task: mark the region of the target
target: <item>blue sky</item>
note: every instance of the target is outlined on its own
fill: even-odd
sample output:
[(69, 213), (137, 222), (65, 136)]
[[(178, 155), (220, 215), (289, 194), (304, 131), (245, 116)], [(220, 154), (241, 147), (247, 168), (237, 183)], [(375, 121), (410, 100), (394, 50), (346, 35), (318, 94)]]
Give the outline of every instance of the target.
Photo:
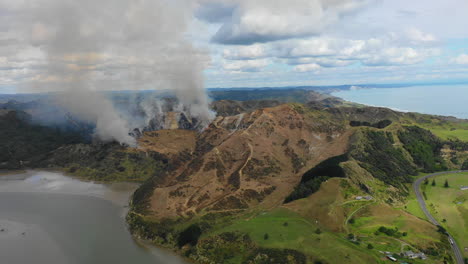
[[(80, 6), (71, 4), (62, 9), (61, 5), (72, 0), (0, 0), (0, 92), (44, 91), (60, 89), (67, 82), (75, 80), (70, 71), (80, 71), (80, 78), (86, 76), (87, 84), (95, 90), (142, 89), (156, 89), (174, 85), (188, 85), (211, 87), (248, 87), (382, 83), (419, 83), (468, 81), (468, 1), (462, 0), (282, 0), (152, 0), (143, 0), (134, 5), (121, 1), (97, 1), (83, 0)], [(73, 14), (79, 17), (70, 28), (62, 27), (59, 17)], [(61, 30), (69, 33), (74, 29), (78, 33), (58, 36)], [(183, 81), (174, 80), (175, 76), (182, 76)], [(119, 24), (120, 17), (125, 23)]]

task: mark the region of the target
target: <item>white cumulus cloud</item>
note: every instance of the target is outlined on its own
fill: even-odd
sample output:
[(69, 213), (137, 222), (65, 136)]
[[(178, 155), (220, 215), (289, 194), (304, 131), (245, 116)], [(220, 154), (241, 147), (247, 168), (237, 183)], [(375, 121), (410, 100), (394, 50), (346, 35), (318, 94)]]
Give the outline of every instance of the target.
[[(222, 2), (227, 6), (232, 7), (228, 13), (226, 9), (222, 9), (222, 16), (218, 15), (210, 9), (204, 9), (202, 4), (201, 18), (211, 22), (221, 22), (222, 25), (212, 39), (216, 43), (241, 45), (285, 39), (315, 35), (322, 33), (326, 27), (338, 21), (345, 14), (356, 11), (374, 1), (372, 0), (294, 0), (282, 1), (260, 0), (234, 0)], [(213, 5), (213, 1), (204, 0), (203, 3)]]
[(321, 67), (321, 66), (315, 63), (310, 63), (312, 64), (304, 64), (293, 67), (296, 72), (307, 72), (316, 71), (322, 68)]
[(453, 59), (452, 61), (457, 64), (468, 64), (468, 54), (460, 54), (460, 55)]
[(230, 71), (251, 72), (259, 71), (260, 70), (264, 68), (270, 64), (270, 61), (266, 59), (260, 59), (256, 60), (242, 60), (228, 61), (223, 64), (223, 68), (226, 70)]

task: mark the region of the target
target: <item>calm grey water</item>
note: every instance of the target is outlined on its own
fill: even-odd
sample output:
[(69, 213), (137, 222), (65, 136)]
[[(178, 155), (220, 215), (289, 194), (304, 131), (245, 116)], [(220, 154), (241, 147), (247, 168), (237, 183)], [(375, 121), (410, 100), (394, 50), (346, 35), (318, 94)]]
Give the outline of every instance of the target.
[(24, 174), (5, 176), (0, 176), (0, 263), (17, 264), (31, 263), (46, 264), (81, 264), (126, 263), (181, 264), (186, 262), (171, 254), (157, 248), (147, 248), (137, 245), (132, 238), (125, 225), (125, 205), (135, 186), (123, 184), (106, 185), (83, 182), (70, 178), (58, 173), (32, 171)]
[(441, 86), (418, 86), (399, 88), (379, 88), (361, 89), (357, 88), (352, 90), (333, 93), (333, 95), (349, 101), (370, 105), (388, 107), (397, 110), (448, 116), (453, 116), (468, 119), (468, 109), (467, 105), (468, 99), (468, 85), (445, 85)]

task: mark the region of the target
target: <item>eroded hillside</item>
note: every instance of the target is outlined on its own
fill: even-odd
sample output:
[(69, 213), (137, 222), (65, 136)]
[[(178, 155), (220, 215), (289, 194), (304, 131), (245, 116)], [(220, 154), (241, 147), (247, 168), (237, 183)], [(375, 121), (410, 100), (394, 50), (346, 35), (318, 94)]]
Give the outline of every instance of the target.
[(272, 208), (281, 204), (286, 194), (290, 192), (299, 181), (306, 169), (321, 161), (330, 157), (343, 154), (347, 149), (350, 132), (345, 130), (343, 125), (325, 120), (305, 118), (289, 105), (283, 105), (277, 107), (257, 110), (251, 113), (241, 114), (235, 116), (219, 117), (198, 137), (196, 151), (192, 159), (165, 177), (165, 182), (155, 188), (151, 201), (151, 207), (155, 216), (160, 217), (189, 216), (204, 211), (217, 211), (240, 210), (256, 206), (264, 208)]
[[(416, 250), (432, 254), (433, 263), (450, 258), (449, 250), (444, 246), (444, 238), (434, 226), (408, 213), (402, 208), (409, 193), (409, 184), (417, 173), (466, 167), (468, 144), (458, 139), (436, 137), (424, 128), (441, 127), (462, 128), (463, 121), (431, 116), (399, 113), (385, 108), (361, 107), (345, 107), (341, 101), (338, 107), (330, 107), (334, 98), (323, 98), (310, 104), (286, 104), (278, 105), (277, 101), (250, 102), (218, 101), (220, 113), (210, 126), (201, 132), (181, 129), (179, 117), (171, 116), (171, 130), (145, 131), (138, 136), (139, 148), (130, 148), (114, 143), (97, 142), (76, 144), (58, 130), (32, 125), (24, 118), (16, 116), (16, 112), (3, 111), (1, 121), (8, 126), (1, 128), (21, 146), (27, 146), (35, 151), (30, 154), (16, 150), (15, 168), (58, 168), (87, 179), (110, 181), (139, 181), (144, 183), (134, 194), (128, 220), (131, 229), (136, 235), (180, 252), (199, 263), (257, 263), (277, 261), (284, 263), (312, 263), (316, 261), (335, 263), (379, 263), (378, 251), (365, 249), (367, 242), (380, 250), (401, 249), (406, 245)], [(378, 229), (391, 227), (393, 237), (384, 236)], [(8, 137), (3, 137), (4, 146), (15, 149)], [(56, 136), (64, 140), (47, 145)], [(339, 254), (328, 248), (340, 247)], [(21, 138), (25, 135), (32, 135), (26, 141)]]
[[(199, 134), (178, 130), (147, 133), (140, 139), (140, 151), (156, 151), (171, 156), (168, 171), (164, 176), (150, 179), (135, 194), (133, 203), (134, 209), (128, 216), (131, 229), (137, 234), (158, 244), (175, 248), (200, 263), (221, 263), (230, 260), (230, 254), (220, 256), (218, 250), (229, 252), (238, 251), (245, 263), (258, 263), (247, 261), (262, 256), (271, 261), (273, 256), (281, 256), (291, 260), (285, 263), (304, 263), (328, 260), (343, 261), (348, 258), (351, 263), (379, 262), (375, 252), (364, 254), (352, 244), (360, 244), (361, 239), (374, 243), (381, 243), (381, 238), (375, 237), (342, 240), (339, 234), (352, 231), (365, 232), (348, 223), (354, 217), (374, 219), (385, 226), (400, 225), (404, 230), (398, 234), (420, 232), (421, 236), (401, 238), (403, 242), (424, 251), (437, 252), (438, 256), (448, 256), (449, 251), (440, 241), (444, 239), (433, 226), (414, 216), (393, 208), (402, 205), (409, 191), (407, 185), (418, 172), (446, 169), (453, 165), (444, 154), (444, 148), (454, 149), (428, 131), (414, 125), (409, 115), (382, 108), (358, 108), (352, 107), (332, 108), (322, 105), (285, 104), (234, 115), (219, 116), (206, 130)], [(326, 250), (320, 243), (320, 237), (342, 248), (341, 254), (321, 256)], [(286, 226), (302, 226), (301, 221), (308, 223), (307, 231), (292, 237)], [(316, 250), (306, 250), (293, 243), (299, 239), (311, 239), (305, 235), (318, 238), (305, 243)], [(276, 243), (268, 243), (268, 232), (273, 232)], [(366, 232), (373, 232), (374, 226), (365, 224)], [(271, 231), (271, 225), (283, 225), (276, 231)], [(358, 202), (355, 197), (370, 197)], [(251, 229), (250, 220), (257, 229)], [(385, 211), (388, 218), (380, 216)]]

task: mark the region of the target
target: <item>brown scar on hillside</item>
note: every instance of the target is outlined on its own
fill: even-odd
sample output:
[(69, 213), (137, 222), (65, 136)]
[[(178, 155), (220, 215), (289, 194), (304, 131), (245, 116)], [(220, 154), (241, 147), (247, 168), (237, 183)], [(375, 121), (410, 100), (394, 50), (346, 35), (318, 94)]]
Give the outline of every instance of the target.
[[(287, 104), (275, 107), (263, 109), (237, 116), (218, 117), (211, 126), (197, 136), (195, 132), (163, 131), (153, 134), (145, 134), (140, 148), (171, 154), (176, 154), (184, 150), (195, 151), (190, 160), (167, 175), (166, 183), (155, 188), (151, 200), (151, 207), (155, 218), (186, 216), (205, 212), (228, 210), (246, 210), (253, 207), (272, 208), (281, 205), (286, 197), (300, 181), (302, 176), (306, 171), (327, 158), (343, 154), (347, 151), (349, 138), (353, 131), (331, 127), (317, 119), (304, 117)], [(176, 137), (178, 143), (172, 143)]]
[(184, 151), (191, 153), (195, 150), (196, 144), (196, 138), (197, 136), (195, 131), (178, 129), (179, 130), (163, 130), (148, 132), (144, 132), (143, 136), (138, 139), (138, 149), (142, 151), (153, 151), (161, 153), (169, 156), (178, 154)]

